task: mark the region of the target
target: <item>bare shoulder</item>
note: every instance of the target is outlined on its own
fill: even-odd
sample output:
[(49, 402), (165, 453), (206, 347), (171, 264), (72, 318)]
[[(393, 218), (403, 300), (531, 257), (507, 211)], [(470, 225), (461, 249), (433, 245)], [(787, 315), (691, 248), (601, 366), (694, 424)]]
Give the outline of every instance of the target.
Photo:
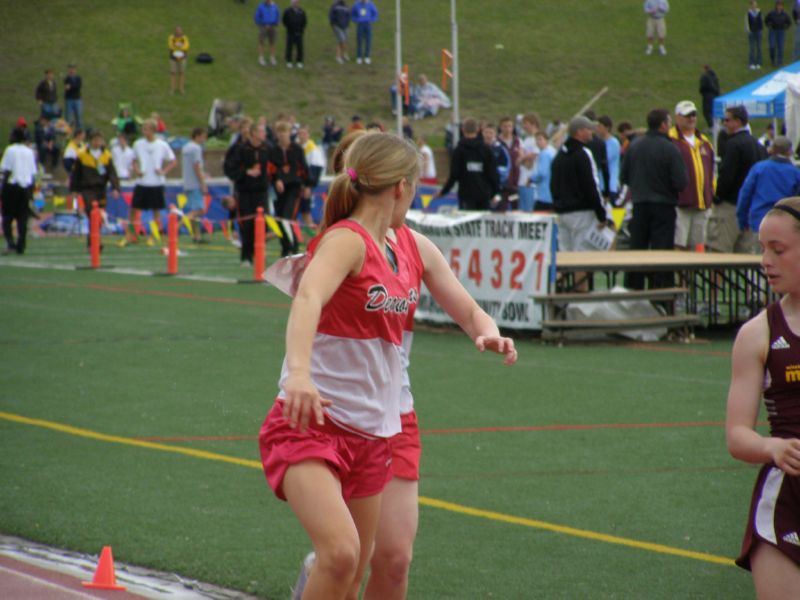
[(347, 228), (337, 228), (324, 233), (314, 253), (314, 258), (321, 262), (334, 261), (348, 267), (348, 271), (355, 272), (359, 271), (363, 262), (366, 252), (366, 246), (362, 237), (357, 233)]
[(766, 314), (766, 310), (762, 310), (759, 314), (748, 321), (742, 326), (737, 334), (733, 350), (735, 355), (757, 356), (765, 360), (769, 344), (769, 327)]

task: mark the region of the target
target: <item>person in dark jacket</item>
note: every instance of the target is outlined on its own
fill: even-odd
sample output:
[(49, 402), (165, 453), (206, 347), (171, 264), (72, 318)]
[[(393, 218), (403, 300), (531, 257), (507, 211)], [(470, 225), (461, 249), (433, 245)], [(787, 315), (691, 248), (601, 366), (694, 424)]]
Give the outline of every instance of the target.
[(747, 15), (747, 25), (749, 49), (749, 69), (754, 70), (762, 69), (762, 46), (763, 18), (756, 0), (751, 0), (749, 9)]
[(292, 68), (292, 49), (295, 48), (296, 60), (295, 66), (302, 70), (304, 57), (303, 46), (303, 37), (307, 22), (306, 13), (299, 5), (299, 0), (292, 0), (290, 7), (284, 11), (282, 21), (287, 33), (286, 38), (286, 47), (285, 58), (287, 68)]
[(716, 194), (708, 224), (706, 246), (709, 251), (724, 252), (748, 252), (751, 246), (737, 224), (736, 207), (740, 190), (750, 170), (755, 163), (766, 158), (766, 151), (750, 133), (748, 126), (748, 113), (744, 106), (734, 106), (726, 108), (724, 123), (727, 137), (718, 170)]
[(713, 102), (721, 93), (719, 81), (717, 75), (709, 65), (704, 65), (702, 74), (699, 81), (699, 90), (702, 100), (702, 105), (703, 115), (709, 128), (713, 127)]
[(784, 9), (784, 4), (783, 0), (778, 0), (775, 4), (775, 8), (767, 14), (764, 22), (769, 31), (768, 39), (769, 49), (769, 53), (772, 66), (781, 66), (783, 62), (784, 44), (786, 31), (791, 27), (791, 19), (788, 13)]
[(479, 130), (477, 121), (472, 118), (466, 118), (463, 123), (463, 135), (453, 152), (451, 159), (449, 177), (447, 181), (435, 197), (439, 198), (445, 195), (458, 183), (458, 198), (460, 210), (488, 210), (492, 199), (497, 196), (498, 202), (500, 189), (496, 162), (492, 151), (478, 134)]
[(349, 60), (349, 56), (347, 50), (347, 31), (350, 23), (351, 17), (350, 9), (344, 0), (336, 0), (331, 6), (329, 10), (329, 22), (332, 28), (336, 41), (336, 60), (340, 65)]
[[(680, 152), (668, 137), (671, 124), (670, 112), (665, 109), (653, 109), (647, 115), (648, 132), (632, 143), (625, 154), (621, 170), (621, 183), (629, 185), (633, 207), (633, 214), (630, 226), (630, 249), (635, 250), (674, 250), (677, 205), (679, 194), (688, 186), (688, 175)], [(672, 287), (673, 273), (650, 274), (650, 287)], [(645, 273), (629, 273), (626, 278), (626, 287), (634, 289), (644, 289)]]
[(575, 251), (588, 250), (584, 242), (592, 227), (601, 228), (608, 222), (600, 191), (597, 167), (588, 145), (593, 135), (593, 122), (585, 117), (576, 117), (569, 122), (567, 133), (568, 138), (553, 160), (551, 170), (550, 190), (553, 200), (553, 207), (558, 217), (558, 239), (560, 251)]
[[(78, 151), (77, 156), (72, 165), (70, 180), (70, 192), (81, 195), (83, 200), (83, 209), (87, 218), (91, 218), (92, 203), (96, 201), (101, 209), (105, 208), (107, 200), (107, 189), (110, 183), (112, 190), (112, 194), (115, 198), (119, 196), (120, 190), (120, 184), (112, 158), (111, 152), (106, 148), (102, 133), (95, 130), (89, 138), (89, 144)], [(90, 242), (91, 227), (87, 236), (87, 246)]]
[(291, 141), (291, 126), (289, 122), (281, 121), (276, 124), (275, 131), (277, 138), (277, 144), (271, 148), (270, 160), (275, 169), (273, 184), (277, 197), (274, 203), (275, 216), (279, 219), (278, 224), (282, 232), (280, 240), (282, 251), (282, 257), (297, 253), (299, 242), (292, 229), (291, 222), (297, 220), (301, 197), (310, 198), (310, 176), (303, 148), (298, 144)]
[(589, 110), (584, 113), (584, 116), (591, 121), (592, 128), (592, 136), (586, 145), (591, 153), (597, 169), (600, 180), (600, 188), (604, 198), (610, 198), (610, 177), (608, 155), (606, 143), (596, 132), (597, 118), (595, 111)]
[(263, 125), (251, 123), (248, 138), (235, 146), (235, 154), (226, 166), (226, 174), (234, 180), (237, 194), (237, 203), (241, 245), (240, 257), (243, 264), (252, 263), (254, 254), (254, 217), (259, 206), (267, 212), (268, 188), (276, 167), (270, 162), (270, 149), (266, 143), (266, 131)]
[(40, 106), (40, 116), (50, 119), (56, 118), (61, 115), (61, 111), (58, 105), (58, 97), (55, 79), (55, 75), (53, 69), (48, 69), (44, 71), (45, 77), (38, 85), (35, 91), (35, 98)]

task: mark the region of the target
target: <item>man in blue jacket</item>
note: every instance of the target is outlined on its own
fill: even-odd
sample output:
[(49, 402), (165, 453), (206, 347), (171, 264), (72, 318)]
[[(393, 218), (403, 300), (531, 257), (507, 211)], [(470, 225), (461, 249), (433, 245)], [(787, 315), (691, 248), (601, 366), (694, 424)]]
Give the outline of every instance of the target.
[(267, 65), (264, 55), (264, 41), (267, 40), (270, 48), (270, 62), (273, 66), (276, 65), (275, 47), (276, 35), (276, 29), (280, 19), (280, 10), (277, 4), (271, 0), (263, 0), (258, 6), (255, 13), (254, 20), (258, 28), (259, 54), (258, 62), (262, 67)]
[(778, 201), (784, 198), (800, 195), (800, 169), (794, 166), (791, 160), (792, 152), (792, 143), (786, 136), (777, 136), (771, 148), (772, 154), (770, 159), (756, 163), (750, 170), (739, 192), (736, 211), (738, 224), (741, 230), (747, 233), (747, 246), (754, 255), (760, 252), (757, 235), (763, 217)]
[(357, 0), (352, 7), (352, 22), (356, 24), (357, 28), (357, 64), (370, 64), (371, 60), (370, 55), (371, 51), (372, 31), (372, 24), (378, 20), (378, 11), (372, 0)]

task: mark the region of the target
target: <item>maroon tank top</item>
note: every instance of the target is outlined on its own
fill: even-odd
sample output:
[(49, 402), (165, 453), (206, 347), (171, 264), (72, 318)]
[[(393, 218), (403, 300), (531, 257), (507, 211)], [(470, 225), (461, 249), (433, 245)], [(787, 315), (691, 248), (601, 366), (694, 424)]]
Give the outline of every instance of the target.
[(770, 433), (773, 437), (786, 438), (800, 438), (800, 337), (789, 328), (779, 302), (775, 302), (767, 307), (767, 316), (769, 328), (769, 349), (766, 362), (766, 387), (764, 395), (770, 428)]

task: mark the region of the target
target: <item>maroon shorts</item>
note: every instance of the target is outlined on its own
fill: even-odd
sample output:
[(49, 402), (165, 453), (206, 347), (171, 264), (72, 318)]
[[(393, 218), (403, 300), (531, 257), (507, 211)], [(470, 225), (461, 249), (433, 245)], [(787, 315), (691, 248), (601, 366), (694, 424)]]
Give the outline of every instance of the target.
[(268, 414), (260, 430), (259, 443), (263, 468), (268, 482), (278, 498), (286, 500), (281, 486), (288, 467), (309, 460), (320, 460), (325, 462), (341, 482), (343, 499), (370, 497), (380, 493), (391, 478), (391, 455), (388, 440), (384, 438), (366, 438), (343, 429), (326, 420), (324, 425), (310, 424), (308, 429), (303, 432), (291, 427), (288, 420), (282, 416), (283, 401), (277, 400)]
[(421, 452), (421, 444), (416, 412), (412, 412), (401, 415), (402, 431), (389, 439), (392, 456), (392, 472), (394, 477), (415, 481), (419, 480), (419, 471)]
[(737, 566), (750, 570), (750, 556), (756, 542), (769, 543), (800, 566), (800, 477), (787, 475), (772, 463), (761, 467), (754, 489), (748, 521), (740, 555), (736, 560)]

